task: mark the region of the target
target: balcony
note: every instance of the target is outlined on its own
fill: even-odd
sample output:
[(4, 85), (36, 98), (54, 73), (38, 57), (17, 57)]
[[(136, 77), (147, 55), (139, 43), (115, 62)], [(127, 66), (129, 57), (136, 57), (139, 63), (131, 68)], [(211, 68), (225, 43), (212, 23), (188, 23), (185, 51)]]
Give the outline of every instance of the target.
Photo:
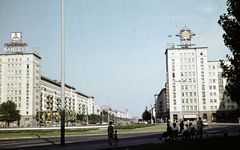
[(49, 100), (48, 99), (44, 99), (44, 102), (49, 102)]

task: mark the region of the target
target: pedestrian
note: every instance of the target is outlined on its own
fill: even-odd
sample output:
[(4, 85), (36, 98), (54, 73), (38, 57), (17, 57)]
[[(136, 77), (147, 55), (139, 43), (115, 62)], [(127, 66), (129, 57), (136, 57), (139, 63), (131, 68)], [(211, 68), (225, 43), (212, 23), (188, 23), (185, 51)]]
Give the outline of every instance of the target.
[(185, 140), (188, 140), (189, 132), (188, 133), (189, 128), (187, 123), (185, 126), (186, 126), (186, 129), (183, 129), (181, 133), (185, 138)]
[(173, 123), (172, 132), (172, 140), (176, 139), (175, 140), (175, 141), (179, 140), (177, 139), (178, 133), (178, 126), (176, 126), (176, 123)]
[(180, 123), (180, 132), (179, 133), (181, 134), (184, 128), (184, 124), (182, 120)]
[(115, 144), (118, 145), (118, 139), (117, 135), (117, 131), (116, 129), (113, 137), (114, 141), (114, 146)]
[(163, 133), (161, 137), (157, 139), (161, 140), (164, 136), (165, 140), (168, 136), (172, 136), (172, 128), (168, 122), (167, 125), (167, 131)]
[(111, 120), (109, 121), (108, 132), (109, 144), (112, 145), (112, 143), (111, 143), (113, 139), (113, 128), (112, 124), (113, 122)]
[(198, 122), (197, 120), (197, 124), (198, 136), (199, 134), (201, 139), (202, 138), (203, 126), (203, 121), (202, 121), (200, 116)]

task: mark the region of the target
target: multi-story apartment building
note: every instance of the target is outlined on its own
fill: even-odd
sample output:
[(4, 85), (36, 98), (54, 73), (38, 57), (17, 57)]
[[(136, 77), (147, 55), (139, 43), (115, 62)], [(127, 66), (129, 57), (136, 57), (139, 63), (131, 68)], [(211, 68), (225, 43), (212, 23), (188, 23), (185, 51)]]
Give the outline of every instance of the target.
[[(209, 121), (216, 121), (217, 118), (224, 118), (220, 116), (227, 116), (229, 111), (225, 110), (233, 110), (237, 108), (236, 104), (231, 102), (228, 98), (223, 95), (224, 88), (226, 84), (226, 79), (221, 78), (221, 70), (219, 61), (207, 61), (207, 47), (197, 47), (193, 48), (185, 46), (187, 47), (175, 48), (167, 48), (165, 53), (166, 55), (166, 60), (167, 68), (166, 66), (167, 78), (166, 85), (167, 89), (168, 97), (170, 104), (170, 121), (176, 121), (181, 119), (188, 120), (195, 120), (199, 117)], [(218, 112), (222, 112), (218, 115)]]
[(39, 88), (41, 81), (41, 57), (35, 54), (31, 53), (32, 54), (24, 53), (16, 53), (14, 54), (0, 54), (0, 66), (1, 70), (0, 71), (1, 85), (0, 87), (1, 93), (0, 97), (1, 99), (0, 103), (10, 100), (16, 103), (22, 117), (20, 124), (23, 124), (24, 122), (29, 123), (35, 115), (38, 110), (39, 94), (38, 95)]
[[(17, 104), (17, 108), (20, 112), (21, 117), (20, 124), (24, 126), (31, 124), (36, 126), (36, 115), (38, 111), (59, 111), (61, 108), (61, 82), (47, 78), (41, 75), (41, 58), (37, 54), (31, 53), (14, 53), (10, 54), (0, 54), (0, 103), (10, 100)], [(94, 96), (88, 96), (84, 94), (79, 92), (73, 87), (69, 85), (65, 84), (65, 110), (74, 110), (80, 114), (92, 114), (93, 110)]]
[[(42, 111), (60, 111), (61, 107), (61, 81), (53, 80), (41, 75), (41, 57), (34, 53), (13, 53), (9, 54), (0, 54), (0, 104), (9, 100), (16, 102), (17, 108), (20, 112), (21, 117), (20, 124), (22, 126), (33, 125), (37, 125), (36, 116), (37, 112)], [(86, 95), (76, 90), (76, 88), (72, 86), (65, 84), (65, 110), (74, 111), (79, 114), (83, 114), (88, 115), (95, 114), (100, 115), (102, 110), (100, 106), (94, 104), (94, 97)], [(126, 113), (121, 113), (119, 110), (116, 117), (125, 118), (130, 118), (127, 110)], [(110, 106), (103, 106), (103, 108), (110, 110)]]
[(159, 94), (155, 94), (154, 96), (155, 96), (156, 114), (156, 117), (158, 121), (162, 121), (161, 122), (166, 120), (166, 118), (169, 118), (169, 101), (167, 101), (166, 96), (166, 88), (163, 88), (160, 92)]

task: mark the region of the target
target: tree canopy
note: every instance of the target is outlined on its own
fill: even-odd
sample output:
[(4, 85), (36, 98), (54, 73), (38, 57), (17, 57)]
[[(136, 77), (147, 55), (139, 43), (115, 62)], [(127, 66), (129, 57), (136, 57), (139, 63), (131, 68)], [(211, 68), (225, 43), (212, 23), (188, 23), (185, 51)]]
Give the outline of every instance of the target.
[(227, 84), (225, 88), (225, 92), (226, 96), (229, 96), (231, 100), (235, 102), (239, 105), (240, 105), (240, 35), (240, 1), (238, 0), (228, 0), (226, 4), (227, 4), (228, 8), (227, 7), (227, 12), (220, 16), (220, 18), (218, 21), (219, 24), (223, 29), (225, 33), (222, 35), (225, 44), (229, 49), (231, 51), (232, 55), (226, 55), (226, 57), (230, 62), (230, 64), (227, 64), (223, 62), (225, 61), (221, 61), (221, 67), (223, 70), (222, 76), (226, 78), (227, 80)]
[(19, 121), (21, 118), (20, 112), (21, 111), (17, 110), (17, 106), (14, 102), (10, 101), (6, 101), (8, 102), (3, 102), (0, 106), (0, 120), (8, 123), (8, 127), (9, 127), (9, 123), (16, 121)]

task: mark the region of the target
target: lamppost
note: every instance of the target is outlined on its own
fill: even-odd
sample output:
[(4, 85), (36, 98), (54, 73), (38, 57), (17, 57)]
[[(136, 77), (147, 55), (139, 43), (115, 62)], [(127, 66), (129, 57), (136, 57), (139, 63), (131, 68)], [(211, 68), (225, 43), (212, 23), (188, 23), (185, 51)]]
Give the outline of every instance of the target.
[(150, 102), (151, 110), (151, 125), (153, 123), (152, 114), (153, 114), (152, 109), (152, 104)]
[(87, 119), (86, 123), (88, 126), (88, 105), (86, 105), (87, 109), (86, 107), (87, 113)]

